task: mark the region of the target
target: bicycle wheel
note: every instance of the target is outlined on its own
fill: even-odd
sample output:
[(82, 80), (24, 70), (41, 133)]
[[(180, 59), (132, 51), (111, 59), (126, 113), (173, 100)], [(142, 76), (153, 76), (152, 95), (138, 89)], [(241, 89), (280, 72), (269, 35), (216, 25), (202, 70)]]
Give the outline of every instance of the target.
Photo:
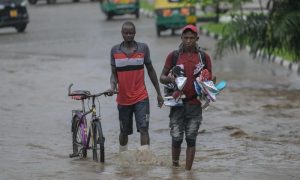
[(84, 122), (85, 121), (80, 121), (80, 118), (77, 116), (75, 116), (73, 120), (73, 128), (74, 128), (72, 132), (73, 146), (73, 155), (76, 155), (84, 157), (84, 158), (87, 157), (86, 140), (87, 142), (86, 130), (86, 126)]
[[(94, 161), (99, 162), (99, 161), (103, 163), (105, 160), (105, 150), (104, 145), (105, 139), (103, 135), (102, 128), (100, 121), (94, 121), (93, 126), (93, 159)], [(98, 152), (99, 149), (99, 154)]]

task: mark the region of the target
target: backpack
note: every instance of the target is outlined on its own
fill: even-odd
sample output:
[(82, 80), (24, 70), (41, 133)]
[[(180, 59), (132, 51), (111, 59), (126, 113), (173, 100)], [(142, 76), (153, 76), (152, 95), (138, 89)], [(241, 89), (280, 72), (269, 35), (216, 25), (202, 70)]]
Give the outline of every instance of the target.
[[(202, 68), (206, 68), (206, 59), (205, 52), (203, 50), (199, 49), (199, 58), (200, 62), (205, 66)], [(174, 50), (172, 53), (173, 57), (172, 58), (172, 67), (176, 66), (179, 55), (179, 50)]]
[[(168, 84), (167, 86), (164, 86), (164, 90), (165, 96), (169, 96), (173, 93), (175, 88), (176, 88), (176, 85), (172, 84)], [(199, 54), (198, 52), (199, 57), (199, 61), (205, 66), (202, 68), (206, 68), (206, 59), (205, 52), (201, 49), (199, 47)], [(174, 50), (172, 53), (172, 65), (171, 69), (175, 66), (176, 66), (179, 56), (179, 50)]]

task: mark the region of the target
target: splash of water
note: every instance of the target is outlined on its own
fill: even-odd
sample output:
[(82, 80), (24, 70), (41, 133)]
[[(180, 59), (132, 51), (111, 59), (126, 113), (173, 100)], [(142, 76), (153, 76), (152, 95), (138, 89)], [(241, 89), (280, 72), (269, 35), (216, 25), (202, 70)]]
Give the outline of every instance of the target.
[(149, 148), (149, 146), (141, 146), (140, 148), (124, 151), (119, 153), (119, 158), (122, 165), (161, 165), (165, 164), (165, 161), (160, 158), (157, 157)]

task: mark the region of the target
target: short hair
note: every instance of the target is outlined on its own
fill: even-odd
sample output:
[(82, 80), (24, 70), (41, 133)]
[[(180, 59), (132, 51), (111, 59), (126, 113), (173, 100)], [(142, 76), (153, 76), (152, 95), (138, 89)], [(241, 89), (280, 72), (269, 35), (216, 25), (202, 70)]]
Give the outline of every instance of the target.
[(127, 22), (124, 22), (122, 26), (122, 31), (126, 25), (128, 27), (133, 27), (135, 31), (135, 26), (133, 22), (129, 21), (125, 21)]

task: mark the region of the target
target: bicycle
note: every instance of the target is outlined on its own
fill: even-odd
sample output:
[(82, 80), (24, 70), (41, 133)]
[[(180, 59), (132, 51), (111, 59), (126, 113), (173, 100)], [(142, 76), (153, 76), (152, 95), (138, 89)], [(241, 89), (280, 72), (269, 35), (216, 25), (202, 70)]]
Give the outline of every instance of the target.
[[(98, 98), (103, 95), (107, 96), (110, 92), (103, 92), (96, 94), (91, 94), (90, 91), (84, 90), (76, 90), (71, 92), (71, 88), (74, 84), (70, 84), (68, 90), (68, 96), (71, 96), (75, 100), (81, 100), (82, 108), (79, 110), (72, 110), (72, 125), (71, 127), (72, 137), (73, 153), (68, 156), (71, 158), (76, 157), (80, 157), (87, 158), (87, 150), (92, 149), (93, 157), (93, 161), (104, 163), (105, 159), (105, 148), (104, 146), (105, 138), (103, 134), (101, 123), (100, 108), (100, 102)], [(86, 109), (85, 100), (89, 100), (92, 99), (92, 106), (87, 112)], [(97, 116), (95, 102), (96, 98), (99, 104), (99, 116)], [(87, 114), (91, 114), (90, 122), (90, 126), (88, 128), (87, 121)], [(91, 141), (91, 146), (89, 145)], [(89, 103), (86, 104), (89, 105)], [(99, 155), (98, 153), (99, 150)]]

